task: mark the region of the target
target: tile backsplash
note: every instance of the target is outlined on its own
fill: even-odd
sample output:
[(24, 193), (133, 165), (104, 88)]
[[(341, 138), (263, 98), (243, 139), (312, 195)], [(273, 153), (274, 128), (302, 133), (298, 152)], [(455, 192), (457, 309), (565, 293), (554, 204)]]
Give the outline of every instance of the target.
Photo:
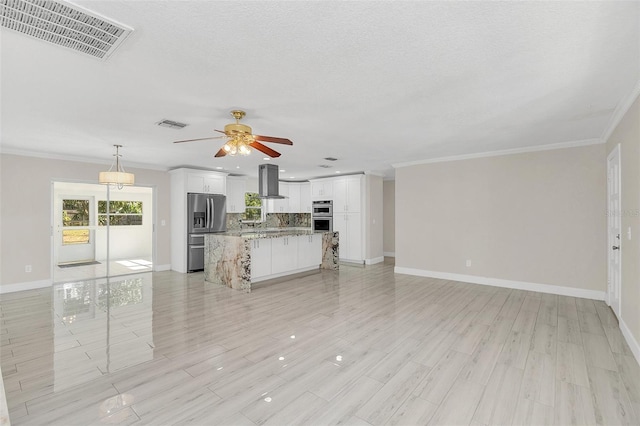
[(227, 213), (227, 230), (252, 229), (292, 227), (311, 227), (311, 213), (266, 213), (266, 221), (260, 223), (252, 224), (243, 223), (240, 221), (242, 217), (242, 213)]

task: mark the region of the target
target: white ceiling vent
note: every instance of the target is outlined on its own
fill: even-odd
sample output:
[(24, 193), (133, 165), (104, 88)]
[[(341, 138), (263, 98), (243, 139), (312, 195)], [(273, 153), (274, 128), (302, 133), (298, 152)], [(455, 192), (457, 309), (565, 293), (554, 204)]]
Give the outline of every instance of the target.
[(122, 42), (131, 33), (132, 29), (115, 22), (109, 21), (95, 13), (70, 3), (45, 0), (0, 0), (0, 17), (2, 26), (30, 36), (72, 49), (99, 58), (106, 59)]

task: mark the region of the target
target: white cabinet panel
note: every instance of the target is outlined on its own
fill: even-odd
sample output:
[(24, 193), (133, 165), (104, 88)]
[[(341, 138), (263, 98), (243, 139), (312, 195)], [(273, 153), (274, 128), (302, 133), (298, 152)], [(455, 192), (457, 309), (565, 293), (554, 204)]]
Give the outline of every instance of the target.
[(200, 193), (204, 192), (204, 176), (189, 174), (187, 177), (187, 192)]
[(226, 178), (222, 176), (189, 173), (187, 176), (187, 192), (200, 193), (225, 194), (226, 192), (225, 184)]
[(269, 275), (272, 273), (272, 239), (257, 239), (251, 241), (251, 278), (254, 279)]
[(290, 271), (297, 269), (298, 259), (297, 251), (298, 251), (297, 237), (283, 237), (281, 238), (277, 238), (271, 239), (272, 243), (272, 264), (271, 273), (274, 274)]
[(318, 267), (322, 262), (322, 234), (315, 234), (313, 235), (306, 235), (297, 237), (298, 239), (298, 268)]
[(226, 209), (228, 213), (244, 213), (245, 209), (245, 203), (246, 181), (244, 178), (238, 178), (228, 177), (226, 185), (227, 189), (226, 194), (227, 194)]
[(333, 204), (334, 212), (361, 212), (361, 176), (348, 176), (335, 179), (333, 185)]
[(204, 188), (206, 193), (217, 194), (226, 194), (225, 178), (218, 176), (204, 176)]
[(331, 199), (333, 190), (333, 181), (329, 179), (324, 179), (326, 180), (311, 181), (311, 189), (312, 199), (316, 200), (319, 199)]
[(334, 213), (333, 227), (335, 231), (339, 231), (339, 258), (342, 259), (361, 262), (364, 258), (362, 252), (362, 221), (359, 213)]
[(300, 213), (311, 213), (312, 209), (311, 192), (311, 183), (304, 183), (300, 185)]
[(287, 202), (288, 207), (287, 212), (292, 213), (301, 213), (300, 206), (300, 183), (289, 183), (288, 186), (288, 204)]
[(289, 208), (289, 183), (283, 182), (279, 182), (279, 195), (286, 198), (280, 199), (269, 199), (266, 204), (268, 213), (287, 213)]

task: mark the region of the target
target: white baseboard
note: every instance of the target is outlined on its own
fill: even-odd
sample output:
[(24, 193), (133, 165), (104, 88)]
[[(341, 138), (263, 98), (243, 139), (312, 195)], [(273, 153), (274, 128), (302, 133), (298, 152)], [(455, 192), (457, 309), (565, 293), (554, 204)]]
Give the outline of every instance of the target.
[(605, 300), (605, 292), (585, 289), (545, 284), (517, 281), (486, 277), (469, 275), (440, 272), (401, 267), (395, 266), (394, 273), (427, 277), (478, 284), (538, 292), (568, 296), (598, 300)]
[(42, 288), (51, 287), (53, 283), (51, 279), (44, 280), (34, 281), (28, 282), (18, 283), (3, 285), (0, 286), (0, 294), (16, 292), (20, 291), (38, 289)]
[(636, 361), (640, 364), (640, 345), (633, 335), (624, 321), (620, 318), (619, 323), (621, 331), (635, 357)]
[(251, 279), (251, 283), (257, 283), (268, 280), (285, 277), (291, 275), (293, 275), (311, 271), (318, 271), (320, 270), (319, 266), (312, 266), (308, 267), (302, 268), (296, 270), (288, 271), (284, 272)]
[(155, 265), (153, 269), (153, 271), (158, 272), (162, 271), (166, 271), (171, 270), (171, 264), (165, 264), (163, 265)]
[(384, 262), (384, 256), (379, 256), (381, 257), (378, 257), (370, 259), (365, 259), (365, 263), (366, 265), (370, 265)]
[(383, 252), (383, 255), (386, 257), (395, 257), (395, 252)]

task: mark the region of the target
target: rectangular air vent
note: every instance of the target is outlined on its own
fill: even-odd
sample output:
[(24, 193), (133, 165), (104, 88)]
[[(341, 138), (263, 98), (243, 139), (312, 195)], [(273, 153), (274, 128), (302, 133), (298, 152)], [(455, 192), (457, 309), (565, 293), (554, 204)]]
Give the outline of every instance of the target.
[(106, 59), (124, 40), (131, 33), (132, 29), (115, 22), (107, 20), (99, 15), (73, 4), (47, 0), (0, 0), (0, 17), (2, 26), (21, 33), (84, 53), (97, 58)]
[(331, 161), (337, 161), (337, 158), (331, 157), (325, 157), (324, 160)]
[(332, 166), (324, 164), (322, 164), (317, 167), (324, 168), (331, 168)]
[(178, 122), (172, 120), (164, 119), (159, 122), (156, 124), (163, 127), (167, 127), (177, 129), (181, 129), (187, 126), (187, 124)]

